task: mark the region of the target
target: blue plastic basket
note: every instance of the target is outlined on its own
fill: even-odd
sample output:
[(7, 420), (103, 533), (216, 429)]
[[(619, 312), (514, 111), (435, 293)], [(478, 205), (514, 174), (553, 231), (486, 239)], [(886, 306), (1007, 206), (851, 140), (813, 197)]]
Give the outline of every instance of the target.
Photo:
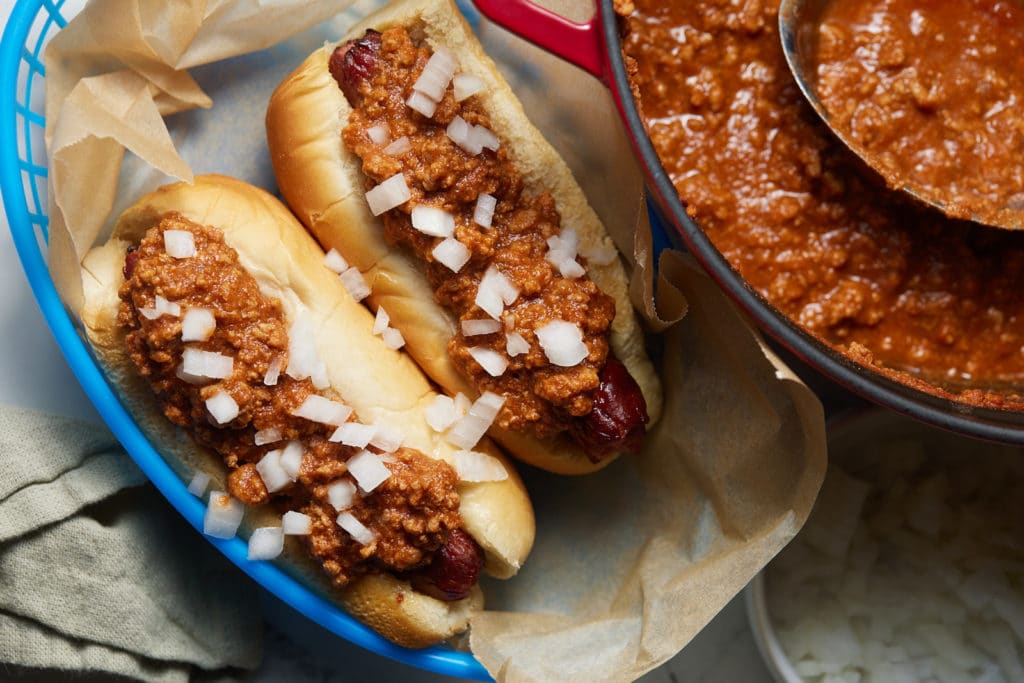
[[(191, 493), (139, 430), (99, 370), (57, 294), (43, 258), (47, 239), (46, 158), (42, 142), (45, 123), (42, 93), (45, 75), (42, 59), (43, 49), (48, 40), (66, 24), (68, 17), (61, 14), (66, 0), (17, 0), (0, 41), (0, 188), (15, 247), (41, 310), (70, 367), (97, 410), (145, 475), (194, 528), (201, 531), (205, 505)], [(423, 650), (410, 650), (394, 645), (269, 562), (247, 561), (247, 544), (238, 538), (225, 541), (207, 538), (225, 556), (273, 594), (320, 625), (356, 645), (405, 664), (442, 674), (479, 680), (491, 680), (486, 671), (470, 654), (439, 646)]]

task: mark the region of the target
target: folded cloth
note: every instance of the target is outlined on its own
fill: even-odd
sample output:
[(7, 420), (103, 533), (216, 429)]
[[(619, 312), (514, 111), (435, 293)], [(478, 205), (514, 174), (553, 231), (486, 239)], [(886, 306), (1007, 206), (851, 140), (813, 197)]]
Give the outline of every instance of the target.
[(256, 586), (203, 540), (151, 487), (108, 430), (90, 423), (0, 404), (0, 663), (4, 669), (50, 679), (56, 672), (100, 674), (147, 681), (229, 680), (259, 665), (262, 627)]

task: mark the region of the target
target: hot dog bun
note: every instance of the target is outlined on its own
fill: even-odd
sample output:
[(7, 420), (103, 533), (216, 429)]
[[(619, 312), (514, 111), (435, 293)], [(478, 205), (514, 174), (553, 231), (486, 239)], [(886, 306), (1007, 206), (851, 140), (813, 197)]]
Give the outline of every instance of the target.
[[(212, 475), (213, 487), (223, 490), (226, 471), (220, 457), (190, 441), (164, 417), (147, 384), (138, 375), (127, 354), (124, 329), (116, 325), (126, 249), (170, 211), (196, 223), (220, 229), (226, 243), (237, 251), (242, 266), (256, 278), (262, 292), (281, 300), (286, 319), (306, 308), (314, 322), (318, 355), (326, 365), (331, 388), (338, 392), (364, 422), (379, 422), (404, 434), (406, 446), (451, 463), (455, 452), (424, 420), (423, 409), (436, 395), (418, 367), (402, 352), (390, 350), (372, 332), (373, 316), (347, 293), (337, 276), (324, 266), (324, 253), (278, 199), (259, 189), (230, 177), (198, 176), (193, 184), (173, 183), (141, 198), (120, 216), (109, 242), (90, 251), (82, 263), (86, 300), (81, 316), (84, 330), (99, 360), (138, 425), (184, 478), (199, 470)], [(483, 604), (478, 586), (469, 598), (447, 603), (414, 591), (408, 583), (388, 574), (370, 574), (339, 590), (332, 588), (317, 565), (296, 541), (286, 542), (286, 568), (340, 601), (348, 611), (394, 642), (417, 648), (442, 640), (465, 628), (469, 613)], [(500, 577), (513, 576), (530, 551), (534, 534), (533, 510), (519, 476), (502, 455), (487, 442), (479, 446), (501, 461), (509, 476), (501, 481), (459, 484), (460, 508), (464, 528), (485, 551), (487, 573)], [(246, 510), (246, 527), (277, 525), (278, 513), (261, 506)]]
[[(342, 145), (340, 133), (352, 110), (327, 66), (335, 45), (329, 45), (313, 53), (277, 88), (269, 103), (266, 121), (269, 148), (279, 187), (289, 206), (324, 247), (335, 247), (364, 273), (373, 290), (367, 302), (375, 309), (382, 305), (405, 337), (409, 351), (426, 373), (449, 393), (478, 394), (450, 359), (446, 346), (457, 330), (458, 321), (434, 300), (434, 294), (421, 262), (408, 250), (387, 244), (380, 219), (372, 215), (366, 203), (360, 159)], [(445, 46), (457, 56), (462, 70), (484, 77), (487, 90), (478, 94), (496, 132), (524, 177), (526, 193), (551, 192), (565, 225), (571, 225), (580, 237), (581, 249), (601, 247), (614, 249), (614, 245), (563, 160), (527, 118), (518, 100), (483, 50), (455, 5), (447, 0), (404, 0), (390, 4), (352, 29), (349, 39), (359, 37), (368, 29), (384, 30), (395, 25), (407, 28), (413, 36), (432, 47)], [(615, 299), (616, 311), (610, 338), (611, 349), (641, 387), (652, 425), (661, 413), (660, 381), (645, 351), (643, 336), (627, 294), (628, 282), (622, 265), (617, 258), (609, 265), (589, 264), (589, 275), (602, 291)], [(613, 458), (592, 462), (567, 435), (541, 440), (525, 432), (502, 430), (495, 424), (488, 433), (517, 458), (548, 471), (577, 475), (601, 469)]]

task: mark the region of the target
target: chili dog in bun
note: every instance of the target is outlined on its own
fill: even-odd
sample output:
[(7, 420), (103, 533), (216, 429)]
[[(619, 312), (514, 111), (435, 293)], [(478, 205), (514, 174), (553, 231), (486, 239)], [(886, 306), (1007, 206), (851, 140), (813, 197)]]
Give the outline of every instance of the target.
[(410, 353), (427, 374), (450, 393), (475, 397), (489, 391), (505, 401), (490, 434), (516, 457), (551, 472), (578, 474), (600, 469), (619, 453), (639, 451), (647, 428), (662, 410), (659, 382), (645, 351), (643, 337), (627, 295), (628, 281), (610, 238), (562, 159), (534, 127), (457, 9), (449, 0), (406, 0), (392, 3), (357, 26), (343, 42), (317, 50), (277, 88), (270, 101), (266, 120), (269, 146), (278, 184), (287, 203), (325, 248), (333, 247), (364, 272), (370, 285), (369, 306), (386, 313), (405, 338)]
[(193, 184), (176, 183), (144, 196), (118, 218), (111, 240), (89, 252), (83, 262), (86, 298), (81, 320), (92, 347), (138, 425), (184, 477), (200, 471), (213, 479), (205, 532), (220, 537), (232, 537), (244, 513), (251, 558), (271, 559), (283, 550), (286, 568), (334, 595), (355, 616), (395, 643), (416, 648), (438, 642), (465, 628), (469, 613), (483, 604), (477, 578), (481, 568), (500, 578), (514, 575), (532, 547), (534, 514), (521, 480), (505, 458), (485, 438), (471, 451), (457, 450), (428, 425), (424, 416), (437, 397), (420, 370), (403, 352), (390, 348), (372, 314), (350, 295), (338, 274), (337, 254), (326, 256), (279, 200), (253, 186), (223, 176), (199, 176)]

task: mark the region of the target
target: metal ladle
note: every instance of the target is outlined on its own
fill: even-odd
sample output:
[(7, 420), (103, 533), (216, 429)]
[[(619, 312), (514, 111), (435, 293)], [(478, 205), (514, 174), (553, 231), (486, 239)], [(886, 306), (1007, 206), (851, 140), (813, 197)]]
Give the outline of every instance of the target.
[[(945, 202), (929, 195), (928, 190), (904, 179), (897, 180), (892, 173), (881, 168), (877, 160), (839, 127), (835, 126), (829, 113), (819, 98), (814, 85), (817, 79), (813, 58), (817, 51), (820, 19), (823, 10), (831, 0), (781, 0), (779, 11), (779, 28), (781, 43), (786, 61), (799, 88), (809, 103), (832, 133), (849, 149), (883, 177), (889, 185), (906, 193), (919, 202), (936, 208), (947, 215), (958, 217)], [(970, 216), (970, 221), (993, 227), (1018, 230), (1024, 229), (1024, 207), (1005, 207), (1000, 209)]]

